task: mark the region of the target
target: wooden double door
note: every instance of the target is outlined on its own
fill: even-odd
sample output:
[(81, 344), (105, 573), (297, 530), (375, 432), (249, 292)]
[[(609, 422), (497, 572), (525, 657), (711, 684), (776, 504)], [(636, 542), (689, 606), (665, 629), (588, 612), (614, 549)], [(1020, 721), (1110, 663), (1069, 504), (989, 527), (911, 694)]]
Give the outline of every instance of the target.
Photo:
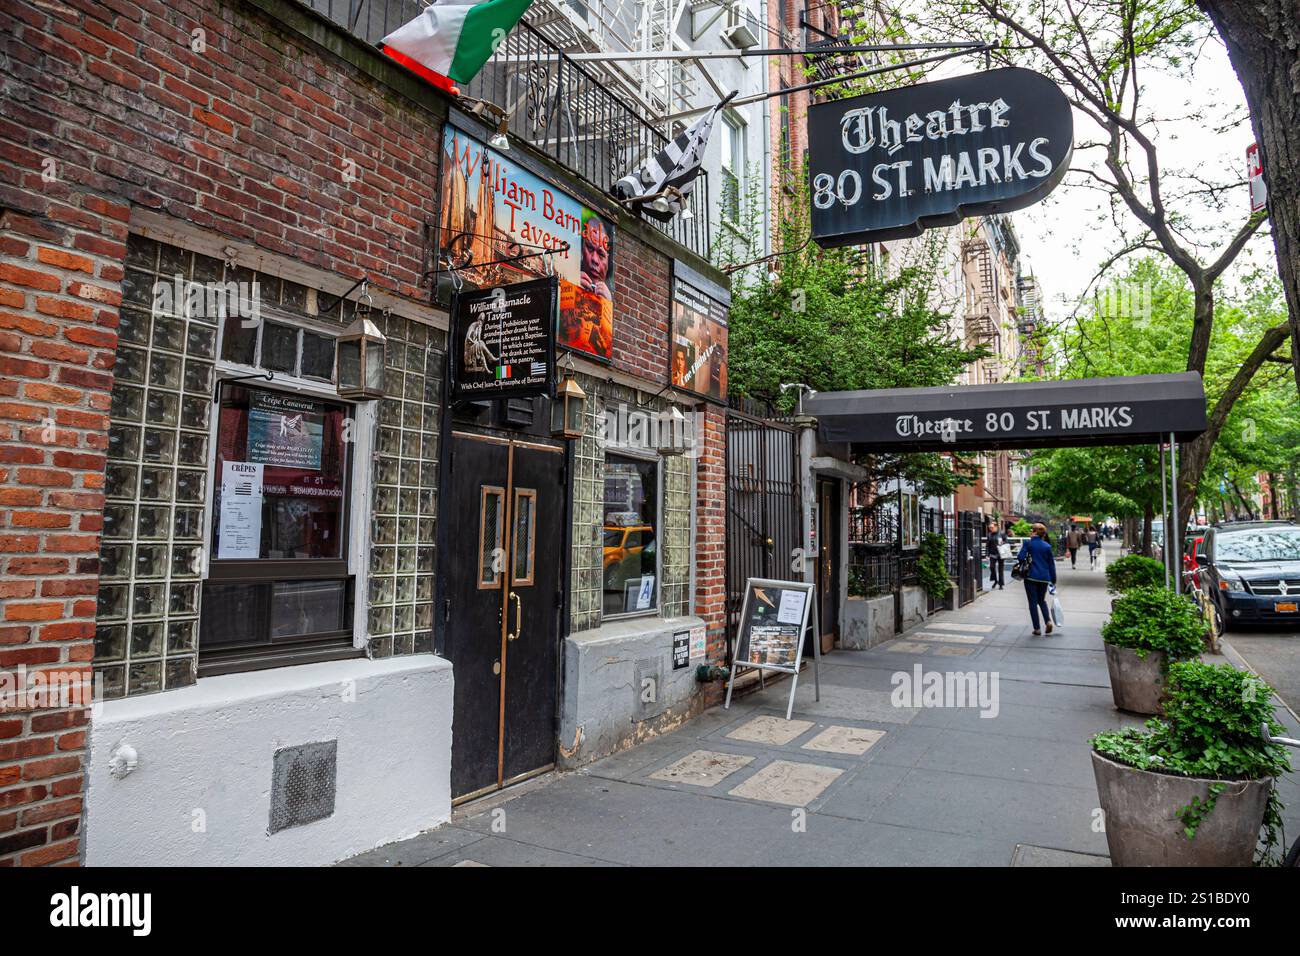
[(542, 442), (457, 431), (452, 433), (450, 469), (442, 497), (445, 532), (441, 569), (445, 634), (443, 652), (453, 662), (454, 692), (451, 783), (453, 799), (465, 800), (552, 767), (555, 760), (560, 621), (563, 596), (565, 489), (565, 449)]

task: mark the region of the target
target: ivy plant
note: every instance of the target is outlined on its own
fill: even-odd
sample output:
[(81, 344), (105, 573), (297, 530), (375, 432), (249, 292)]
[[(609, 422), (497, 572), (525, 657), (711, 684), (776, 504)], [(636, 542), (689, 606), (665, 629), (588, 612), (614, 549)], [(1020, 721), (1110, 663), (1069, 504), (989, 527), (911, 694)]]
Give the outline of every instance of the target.
[[(1267, 779), (1290, 771), (1289, 755), (1284, 745), (1264, 743), (1259, 729), (1266, 723), (1274, 734), (1285, 730), (1273, 717), (1272, 690), (1265, 682), (1228, 664), (1210, 665), (1195, 659), (1170, 664), (1165, 717), (1146, 721), (1146, 732), (1135, 728), (1098, 734), (1090, 740), (1096, 751), (1112, 760), (1141, 770), (1222, 781)], [(1266, 809), (1257, 863), (1278, 863), (1282, 839), (1281, 803), (1272, 787)], [(1228, 787), (1222, 782), (1211, 785), (1207, 800), (1194, 799), (1191, 804), (1176, 809), (1187, 839), (1194, 839), (1199, 826), (1213, 811), (1219, 795)]]
[(919, 582), (929, 595), (936, 599), (942, 598), (948, 591), (951, 585), (946, 563), (946, 540), (943, 535), (931, 532), (924, 535), (920, 543), (917, 564)]
[(1127, 555), (1109, 563), (1105, 570), (1108, 590), (1112, 593), (1123, 593), (1137, 587), (1162, 585), (1164, 581), (1165, 567), (1160, 561), (1141, 555)]
[(1117, 600), (1113, 610), (1101, 633), (1104, 641), (1115, 646), (1131, 648), (1144, 660), (1149, 651), (1163, 651), (1168, 661), (1183, 660), (1196, 657), (1203, 651), (1206, 623), (1199, 610), (1190, 600), (1158, 586), (1144, 586), (1130, 590)]

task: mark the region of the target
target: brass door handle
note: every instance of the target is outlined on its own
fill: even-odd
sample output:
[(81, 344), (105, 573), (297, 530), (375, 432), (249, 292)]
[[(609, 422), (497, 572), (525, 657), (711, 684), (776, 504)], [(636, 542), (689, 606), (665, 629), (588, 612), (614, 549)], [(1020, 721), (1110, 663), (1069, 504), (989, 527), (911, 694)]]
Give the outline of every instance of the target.
[(516, 592), (510, 592), (510, 599), (515, 602), (516, 619), (515, 626), (516, 624), (515, 633), (508, 633), (507, 637), (509, 641), (515, 640), (522, 636), (522, 621), (521, 600), (519, 596)]

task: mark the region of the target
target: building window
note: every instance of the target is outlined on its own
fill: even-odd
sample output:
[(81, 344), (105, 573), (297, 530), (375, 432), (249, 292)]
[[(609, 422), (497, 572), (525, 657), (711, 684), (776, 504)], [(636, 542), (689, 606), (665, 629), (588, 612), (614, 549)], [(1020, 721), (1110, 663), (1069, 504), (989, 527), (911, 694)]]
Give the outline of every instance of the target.
[(201, 675), (352, 655), (353, 582), (348, 572), (345, 548), (349, 510), (350, 441), (345, 438), (353, 407), (342, 402), (224, 382), (219, 403), (214, 465), (209, 580), (205, 582), (199, 642)]
[(900, 495), (902, 507), (901, 536), (903, 548), (914, 548), (919, 546), (920, 538), (920, 499), (917, 494), (909, 492), (901, 492)]
[(658, 561), (659, 467), (657, 462), (610, 454), (605, 459), (603, 541), (603, 612), (605, 617), (657, 610), (659, 599)]
[(744, 171), (745, 167), (744, 142), (744, 125), (730, 116), (724, 116), (722, 124), (722, 217), (733, 224), (739, 224), (743, 207)]

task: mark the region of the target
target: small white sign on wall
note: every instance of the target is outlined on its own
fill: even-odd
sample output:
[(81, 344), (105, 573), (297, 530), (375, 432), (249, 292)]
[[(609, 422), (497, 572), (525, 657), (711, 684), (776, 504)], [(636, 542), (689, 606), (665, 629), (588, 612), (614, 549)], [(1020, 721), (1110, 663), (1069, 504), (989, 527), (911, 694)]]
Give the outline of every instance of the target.
[(706, 656), (707, 648), (707, 629), (703, 626), (698, 626), (690, 629), (690, 659), (693, 661), (702, 659)]

